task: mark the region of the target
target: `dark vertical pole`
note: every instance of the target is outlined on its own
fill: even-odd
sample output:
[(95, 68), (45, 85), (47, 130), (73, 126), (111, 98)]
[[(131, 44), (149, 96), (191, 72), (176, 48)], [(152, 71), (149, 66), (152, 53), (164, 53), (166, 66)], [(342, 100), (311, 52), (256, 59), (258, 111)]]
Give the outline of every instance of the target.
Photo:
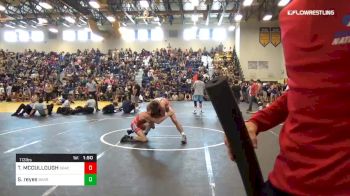
[(212, 103), (229, 142), (230, 142), (230, 147), (235, 156), (235, 160), (238, 166), (240, 174), (244, 184), (246, 192), (248, 196), (259, 196), (263, 182), (263, 179), (259, 164), (253, 147), (243, 120), (242, 115), (236, 102), (235, 101), (233, 94), (226, 79), (222, 78), (216, 78), (206, 83), (206, 89)]

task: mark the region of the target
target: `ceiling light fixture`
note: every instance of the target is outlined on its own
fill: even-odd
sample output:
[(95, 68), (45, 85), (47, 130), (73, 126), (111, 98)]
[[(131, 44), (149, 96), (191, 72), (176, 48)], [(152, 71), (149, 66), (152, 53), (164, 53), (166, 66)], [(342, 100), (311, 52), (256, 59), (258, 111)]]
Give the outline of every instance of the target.
[(79, 19), (82, 23), (86, 24), (86, 21), (84, 19), (80, 18)]
[(95, 0), (90, 0), (89, 3), (89, 4), (92, 8), (99, 9), (100, 8), (100, 4)]
[(236, 14), (234, 18), (235, 21), (237, 22), (241, 21), (241, 20), (243, 17), (243, 15), (241, 14)]
[(287, 5), (290, 1), (291, 0), (280, 0), (278, 4), (279, 7), (282, 7)]
[(48, 22), (47, 19), (43, 18), (38, 18), (38, 23), (41, 24), (46, 24)]
[(253, 1), (254, 0), (244, 0), (243, 5), (244, 6), (251, 6), (251, 5)]
[(109, 22), (115, 22), (116, 20), (114, 16), (108, 16), (106, 17)]
[(48, 29), (50, 32), (54, 33), (58, 33), (58, 29), (53, 27), (52, 27)]
[(263, 21), (268, 21), (272, 19), (272, 15), (271, 14), (267, 14), (263, 17)]
[(44, 8), (47, 9), (52, 9), (53, 8), (49, 3), (45, 2), (39, 2), (39, 5)]
[(38, 11), (42, 11), (43, 9), (44, 8), (39, 5), (35, 5), (37, 6), (35, 7)]
[(5, 26), (11, 28), (16, 28), (14, 26), (7, 24), (5, 24)]
[(141, 8), (143, 8), (147, 9), (149, 6), (149, 5), (148, 1), (144, 0), (141, 0), (139, 3)]
[(1, 5), (0, 6), (0, 11), (5, 11), (6, 10), (5, 6)]
[(232, 31), (231, 32), (235, 30), (235, 26), (231, 25), (230, 27), (229, 25), (228, 31)]
[(70, 23), (74, 24), (76, 22), (75, 19), (70, 16), (66, 16), (64, 19)]

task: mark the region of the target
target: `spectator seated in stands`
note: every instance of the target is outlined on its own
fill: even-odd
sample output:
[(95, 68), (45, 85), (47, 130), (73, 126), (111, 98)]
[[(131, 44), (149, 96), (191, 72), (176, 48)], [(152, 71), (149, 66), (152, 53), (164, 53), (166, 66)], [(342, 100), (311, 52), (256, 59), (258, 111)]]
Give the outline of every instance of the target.
[(178, 101), (178, 97), (177, 93), (172, 93), (171, 95), (171, 99), (169, 100), (174, 101)]
[[(192, 78), (195, 74), (199, 73), (203, 74), (207, 69), (203, 66), (203, 62), (201, 62), (201, 49), (195, 52), (192, 50), (186, 50), (183, 52), (179, 49), (170, 50), (160, 49), (153, 53), (152, 61), (149, 66), (145, 68), (142, 80), (142, 86), (145, 90), (143, 94), (146, 102), (156, 97), (162, 96), (171, 99), (173, 95), (178, 96), (175, 100), (184, 100), (186, 94), (188, 95), (193, 81)], [(190, 100), (191, 95), (186, 97)]]
[[(88, 77), (92, 75), (100, 79), (101, 85), (107, 83), (107, 92), (111, 95), (110, 87), (114, 85), (124, 88), (127, 81), (134, 78), (134, 72), (142, 65), (139, 53), (133, 53), (128, 49), (127, 58), (123, 52), (115, 56), (115, 53), (103, 54), (98, 50), (93, 49), (89, 51), (85, 49), (82, 53), (79, 49), (76, 53), (61, 53), (51, 52), (47, 53), (27, 50), (21, 53), (16, 53), (0, 50), (0, 81), (3, 85), (4, 93), (0, 93), (0, 99), (6, 99), (9, 101), (28, 100), (32, 94), (36, 93), (47, 98), (47, 102), (62, 95), (66, 97), (69, 95), (84, 100), (86, 96), (84, 88)], [(114, 95), (116, 87), (111, 91)], [(102, 80), (102, 78), (110, 78), (109, 80)]]
[(5, 95), (5, 89), (3, 84), (1, 82), (0, 87), (0, 101), (4, 101), (6, 96)]

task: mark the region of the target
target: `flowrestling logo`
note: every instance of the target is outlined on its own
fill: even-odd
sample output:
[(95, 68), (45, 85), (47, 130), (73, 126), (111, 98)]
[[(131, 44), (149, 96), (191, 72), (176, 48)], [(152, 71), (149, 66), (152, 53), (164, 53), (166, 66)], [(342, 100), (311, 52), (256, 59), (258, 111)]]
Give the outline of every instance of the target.
[(334, 10), (289, 10), (288, 9), (287, 14), (290, 15), (307, 16), (333, 16), (335, 14)]
[[(333, 45), (340, 45), (349, 44), (350, 42), (350, 29), (348, 30), (335, 32), (334, 37), (332, 44)], [(342, 24), (345, 26), (350, 27), (350, 15), (345, 15), (342, 20)]]

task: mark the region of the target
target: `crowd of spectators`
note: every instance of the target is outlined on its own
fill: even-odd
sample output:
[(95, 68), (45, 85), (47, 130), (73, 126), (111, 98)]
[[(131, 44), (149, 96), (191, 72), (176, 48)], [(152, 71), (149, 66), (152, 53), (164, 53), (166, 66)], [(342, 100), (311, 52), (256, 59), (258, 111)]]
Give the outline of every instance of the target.
[(213, 65), (213, 69), (214, 71), (212, 76), (215, 77), (221, 76), (229, 78), (228, 79), (228, 81), (230, 85), (234, 85), (233, 84), (235, 80), (240, 81), (244, 80), (240, 64), (237, 57), (235, 52), (230, 48), (228, 51), (223, 52), (219, 53), (215, 53), (214, 58)]
[(175, 49), (171, 50), (162, 49), (156, 50), (150, 58), (148, 64), (145, 64), (142, 79), (143, 95), (145, 100), (147, 101), (156, 97), (165, 97), (173, 101), (192, 100), (191, 89), (193, 82), (198, 79), (198, 75), (202, 75), (205, 81), (209, 80), (208, 65), (207, 63), (202, 61), (203, 56), (213, 56), (214, 51), (209, 52), (204, 49), (204, 50), (193, 51), (192, 49), (188, 50)]
[[(286, 86), (275, 82), (243, 81), (240, 68), (233, 59), (226, 56), (232, 57), (232, 51), (221, 52), (216, 49), (208, 51), (204, 48), (195, 51), (191, 49), (161, 48), (152, 51), (142, 50), (138, 52), (128, 49), (121, 49), (109, 50), (107, 54), (103, 54), (97, 49), (86, 50), (82, 51), (78, 50), (74, 53), (64, 52), (51, 52), (47, 53), (29, 50), (19, 53), (0, 50), (0, 101), (28, 101), (34, 95), (39, 95), (47, 102), (53, 100), (57, 103), (62, 103), (70, 97), (70, 100), (87, 100), (92, 95), (95, 100), (100, 100), (121, 102), (126, 98), (131, 96), (132, 89), (136, 82), (136, 75), (142, 69), (142, 87), (139, 93), (145, 102), (157, 97), (165, 97), (173, 101), (192, 100), (192, 84), (200, 75), (205, 82), (214, 77), (223, 76), (227, 77), (238, 101), (250, 103), (252, 99), (252, 86), (258, 85), (259, 89), (253, 97), (253, 102), (262, 101), (265, 105), (275, 100), (285, 90)], [(218, 64), (215, 60), (212, 65), (202, 59), (213, 58), (220, 53), (223, 58)], [(213, 67), (212, 74), (208, 68)]]
[(134, 52), (130, 49), (111, 50), (106, 54), (101, 53), (98, 49), (91, 49), (82, 51), (78, 50), (74, 53), (62, 52), (61, 53), (53, 52), (48, 53), (29, 50), (19, 53), (17, 53), (0, 50), (0, 100), (15, 101), (24, 101), (29, 100), (32, 95), (36, 94), (45, 97), (46, 102), (55, 98), (72, 96), (77, 100), (87, 100), (89, 92), (86, 85), (92, 78), (98, 85), (98, 98), (101, 100), (109, 100), (113, 99), (115, 95), (124, 95), (127, 86), (134, 82), (136, 70), (142, 66), (143, 58), (146, 54), (145, 50), (140, 53)]
[(288, 88), (287, 84), (283, 84), (276, 82), (262, 82), (260, 79), (256, 80), (245, 81), (239, 82), (238, 80), (234, 80), (233, 84), (231, 86), (234, 95), (237, 102), (244, 102), (249, 103), (248, 113), (252, 111), (252, 104), (255, 103), (262, 109), (262, 108), (267, 106), (277, 99), (277, 97), (281, 96), (284, 91), (288, 90)]
[[(89, 96), (91, 87), (94, 93), (96, 91), (96, 100), (116, 100), (121, 101), (126, 97), (130, 96), (132, 86), (136, 83), (135, 78), (139, 70), (143, 69), (141, 96), (147, 101), (156, 97), (166, 97), (172, 100), (191, 100), (191, 85), (198, 75), (202, 75), (205, 81), (209, 80), (208, 62), (203, 61), (203, 57), (213, 57), (219, 49), (212, 49), (208, 52), (205, 48), (195, 51), (191, 49), (162, 48), (151, 51), (143, 50), (139, 52), (128, 49), (120, 49), (110, 50), (105, 55), (97, 49), (85, 50), (82, 51), (78, 50), (74, 53), (64, 52), (41, 52), (34, 50), (27, 50), (18, 53), (2, 50), (0, 50), (0, 101), (28, 101), (34, 95), (38, 95), (43, 98), (47, 102), (54, 99), (56, 103), (62, 103), (70, 97), (74, 100), (87, 100)], [(96, 83), (96, 87), (90, 85)]]

